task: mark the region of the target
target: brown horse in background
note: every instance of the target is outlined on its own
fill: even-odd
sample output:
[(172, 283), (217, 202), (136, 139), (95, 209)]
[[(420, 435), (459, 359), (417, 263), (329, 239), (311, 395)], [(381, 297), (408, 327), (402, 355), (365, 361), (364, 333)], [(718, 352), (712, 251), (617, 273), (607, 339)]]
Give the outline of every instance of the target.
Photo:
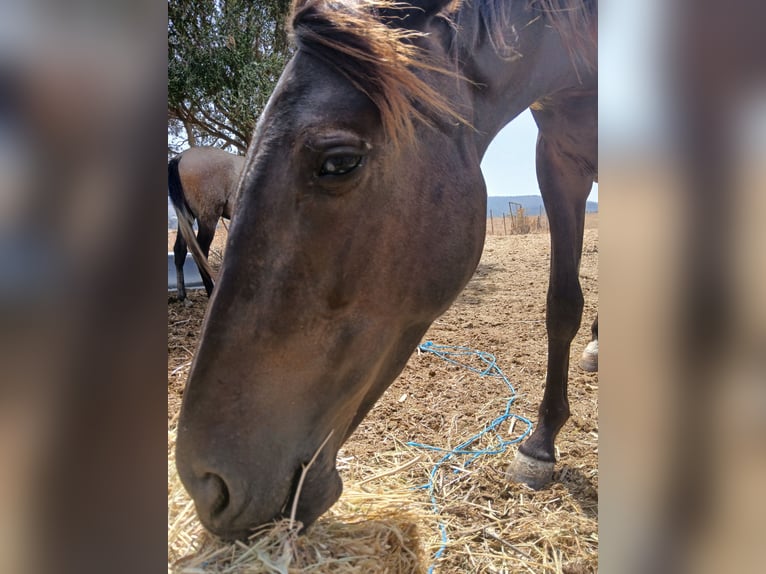
[[(168, 165), (168, 181), (169, 195), (177, 215), (178, 229), (174, 246), (174, 256), (177, 278), (178, 301), (186, 299), (186, 293), (183, 269), (188, 246), (198, 267), (208, 296), (212, 294), (213, 284), (212, 275), (207, 260), (218, 222), (221, 217), (231, 219), (235, 205), (238, 180), (244, 164), (244, 157), (232, 154), (215, 147), (193, 147), (172, 158)], [(193, 220), (197, 220), (198, 232), (195, 240), (193, 230)]]
[(508, 477), (540, 489), (553, 477), (556, 435), (570, 416), (567, 387), (571, 343), (579, 328), (584, 303), (579, 277), (586, 199), (597, 176), (597, 0), (295, 0), (292, 27), (297, 47), (259, 121), (248, 154), (219, 281), (212, 296), (183, 399), (176, 451), (178, 474), (194, 500), (202, 524), (224, 538), (246, 537), (258, 526), (286, 514), (308, 525), (336, 501), (343, 487), (336, 465), (337, 451), (400, 372), (432, 322), (447, 310), (476, 270), (485, 240), (486, 190), (479, 164), (494, 136), (511, 120), (529, 107), (538, 126), (537, 175), (551, 230), (551, 264), (546, 313), (548, 356), (545, 389), (534, 431), (520, 447)]

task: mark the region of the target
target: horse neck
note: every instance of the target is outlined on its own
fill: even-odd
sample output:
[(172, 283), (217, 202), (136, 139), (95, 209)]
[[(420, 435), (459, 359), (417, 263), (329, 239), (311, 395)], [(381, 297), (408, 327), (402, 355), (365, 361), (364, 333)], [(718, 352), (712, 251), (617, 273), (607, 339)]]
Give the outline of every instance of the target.
[(471, 82), (473, 121), (477, 153), (482, 157), (491, 142), (500, 130), (532, 104), (545, 96), (570, 88), (582, 87), (581, 71), (576, 68), (558, 33), (546, 23), (545, 18), (536, 17), (527, 10), (525, 2), (513, 2), (512, 6), (511, 27), (506, 27), (505, 33), (512, 47), (512, 53), (500, 54), (478, 11), (474, 11), (460, 22), (462, 43), (458, 47), (459, 58), (462, 63), (461, 72)]

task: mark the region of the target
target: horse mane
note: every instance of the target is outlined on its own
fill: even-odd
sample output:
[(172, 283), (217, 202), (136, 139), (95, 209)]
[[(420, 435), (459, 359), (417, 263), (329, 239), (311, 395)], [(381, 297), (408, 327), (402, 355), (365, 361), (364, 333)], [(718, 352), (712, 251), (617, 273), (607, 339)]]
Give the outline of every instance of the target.
[[(530, 6), (540, 12), (560, 35), (576, 71), (583, 65), (588, 72), (597, 69), (597, 32), (598, 0), (530, 0)], [(504, 0), (494, 0), (500, 3)]]
[[(459, 78), (460, 73), (433, 62), (414, 42), (428, 34), (396, 25), (406, 19), (406, 9), (413, 10), (407, 3), (396, 0), (353, 0), (345, 2), (334, 0), (294, 0), (291, 24), (293, 38), (300, 49), (310, 52), (335, 68), (372, 101), (379, 111), (385, 133), (394, 144), (413, 139), (416, 120), (431, 124), (429, 117), (445, 116), (464, 124), (470, 125), (447, 99), (420, 76), (419, 71), (432, 71)], [(597, 0), (524, 0), (530, 10), (539, 12), (560, 34), (576, 68), (581, 63), (591, 70), (596, 64), (587, 59), (587, 54), (595, 50), (586, 49), (595, 44), (595, 26)], [(504, 58), (516, 53), (505, 37), (510, 21), (512, 0), (452, 0), (440, 15), (456, 28), (454, 17), (459, 21), (460, 10), (474, 2), (497, 54)]]
[[(590, 58), (591, 54), (595, 57), (596, 47), (597, 0), (526, 0), (526, 6), (530, 13), (530, 23), (539, 18), (545, 18), (548, 24), (558, 32), (569, 53), (572, 62), (576, 69), (583, 65), (587, 70), (595, 70), (596, 62)], [(514, 4), (513, 0), (476, 0), (478, 13), (489, 40), (498, 56), (507, 60), (512, 60), (522, 56), (514, 46), (514, 41), (518, 31), (509, 25)]]

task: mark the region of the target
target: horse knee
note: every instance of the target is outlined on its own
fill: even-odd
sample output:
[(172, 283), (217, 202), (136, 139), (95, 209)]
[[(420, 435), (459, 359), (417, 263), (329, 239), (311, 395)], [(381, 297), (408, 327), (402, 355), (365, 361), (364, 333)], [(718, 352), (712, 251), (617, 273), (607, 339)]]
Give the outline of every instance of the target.
[(549, 337), (555, 339), (572, 341), (580, 327), (584, 304), (583, 294), (579, 293), (575, 296), (563, 297), (552, 296), (548, 298), (546, 314), (546, 325)]

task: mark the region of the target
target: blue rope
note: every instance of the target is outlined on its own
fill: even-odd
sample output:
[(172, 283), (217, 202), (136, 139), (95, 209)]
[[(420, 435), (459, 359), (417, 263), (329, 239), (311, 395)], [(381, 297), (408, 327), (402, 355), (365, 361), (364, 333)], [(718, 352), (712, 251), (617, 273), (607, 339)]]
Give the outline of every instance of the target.
[[(464, 347), (439, 345), (427, 340), (417, 348), (422, 352), (431, 353), (448, 362), (464, 368), (482, 377), (499, 378), (506, 384), (510, 392), (510, 397), (507, 401), (504, 413), (497, 417), (482, 430), (453, 449), (449, 449), (408, 441), (407, 446), (445, 453), (441, 459), (436, 462), (429, 474), (429, 482), (417, 488), (428, 489), (434, 514), (440, 514), (435, 492), (435, 482), (437, 474), (443, 465), (455, 456), (463, 455), (470, 456), (461, 466), (465, 468), (482, 455), (492, 455), (504, 453), (509, 445), (520, 442), (531, 432), (532, 425), (531, 420), (509, 411), (517, 396), (514, 388), (497, 364), (493, 354)], [(527, 424), (523, 433), (514, 439), (506, 440), (501, 437), (498, 430), (501, 424), (511, 417)], [(434, 561), (428, 570), (428, 574), (432, 574), (436, 566), (436, 561), (442, 557), (449, 541), (444, 523), (439, 523), (441, 546), (434, 555)], [(493, 432), (497, 448), (475, 449), (469, 448), (489, 432)], [(460, 359), (477, 357), (485, 364), (485, 369), (478, 369)], [(458, 473), (459, 469), (452, 471)]]

